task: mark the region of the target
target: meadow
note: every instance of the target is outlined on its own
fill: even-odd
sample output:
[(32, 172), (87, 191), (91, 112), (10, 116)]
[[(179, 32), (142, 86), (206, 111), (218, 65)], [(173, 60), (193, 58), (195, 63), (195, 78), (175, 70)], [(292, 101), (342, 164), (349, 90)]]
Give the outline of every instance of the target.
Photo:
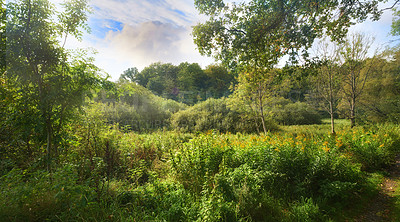
[(0, 187), (0, 221), (209, 221), (348, 221), (363, 210), (363, 206), (377, 194), (386, 170), (393, 164), (400, 149), (400, 126), (392, 124), (369, 125), (350, 128), (348, 121), (339, 120), (336, 135), (329, 134), (329, 124), (301, 126), (283, 126), (277, 131), (264, 134), (223, 133), (213, 130), (202, 133), (181, 133), (177, 131), (160, 131), (144, 134), (123, 131), (94, 121), (69, 130), (76, 133), (65, 141), (63, 146), (69, 148), (60, 152), (59, 162), (52, 172), (40, 168), (40, 159), (22, 169), (14, 168), (7, 170), (7, 161), (2, 161)]

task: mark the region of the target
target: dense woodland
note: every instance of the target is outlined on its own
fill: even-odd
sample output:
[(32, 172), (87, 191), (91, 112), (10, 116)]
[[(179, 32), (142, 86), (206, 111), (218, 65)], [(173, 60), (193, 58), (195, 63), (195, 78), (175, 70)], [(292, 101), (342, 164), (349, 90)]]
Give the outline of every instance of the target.
[[(235, 5), (227, 5), (221, 0), (195, 0), (195, 7), (210, 20), (193, 27), (193, 38), (201, 54), (215, 57), (217, 62), (204, 68), (195, 63), (183, 62), (179, 64), (154, 63), (140, 71), (134, 67), (126, 69), (114, 83), (95, 65), (89, 49), (68, 50), (64, 46), (71, 36), (81, 39), (90, 9), (88, 0), (70, 0), (63, 3), (64, 11), (58, 12), (48, 0), (16, 0), (7, 2), (1, 1), (0, 134), (0, 221), (285, 221), (345, 221), (354, 219), (377, 194), (388, 169), (393, 166), (400, 151), (400, 47), (391, 47), (375, 52), (371, 50), (373, 38), (362, 33), (347, 33), (353, 21), (378, 20), (382, 12), (376, 1), (279, 1), (249, 1)], [(387, 217), (394, 221), (400, 218), (400, 197), (392, 204)], [(392, 34), (396, 37), (400, 32), (399, 12), (395, 10)], [(283, 68), (276, 65), (284, 55), (291, 57)]]

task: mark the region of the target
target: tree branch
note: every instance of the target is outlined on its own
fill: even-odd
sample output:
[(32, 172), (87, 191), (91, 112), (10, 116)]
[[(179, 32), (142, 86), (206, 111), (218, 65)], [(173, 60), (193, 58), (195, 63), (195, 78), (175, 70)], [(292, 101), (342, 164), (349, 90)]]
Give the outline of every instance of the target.
[(396, 0), (394, 4), (390, 7), (382, 9), (381, 12), (385, 11), (386, 10), (390, 10), (394, 8), (394, 7), (400, 0)]

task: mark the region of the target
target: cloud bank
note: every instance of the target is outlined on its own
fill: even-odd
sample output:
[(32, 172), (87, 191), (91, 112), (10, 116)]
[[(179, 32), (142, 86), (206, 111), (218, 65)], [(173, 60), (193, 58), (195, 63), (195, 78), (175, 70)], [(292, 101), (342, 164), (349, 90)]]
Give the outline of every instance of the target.
[(85, 37), (86, 44), (97, 49), (96, 64), (110, 74), (114, 80), (118, 78), (121, 73), (128, 68), (132, 67), (136, 67), (140, 70), (154, 62), (159, 62), (178, 64), (182, 62), (196, 62), (204, 67), (213, 62), (213, 59), (200, 56), (193, 42), (191, 34), (192, 28), (201, 18), (197, 14), (192, 0), (92, 0), (91, 4), (94, 12), (90, 17), (89, 24), (92, 30), (92, 34)]
[(179, 52), (179, 45), (187, 31), (184, 27), (177, 27), (172, 25), (159, 22), (146, 22), (136, 26), (125, 25), (121, 31), (115, 32), (111, 31), (107, 34), (106, 39), (110, 47), (114, 48), (117, 52), (121, 53), (125, 56), (130, 58), (138, 64), (147, 64), (156, 61), (164, 61), (169, 60)]

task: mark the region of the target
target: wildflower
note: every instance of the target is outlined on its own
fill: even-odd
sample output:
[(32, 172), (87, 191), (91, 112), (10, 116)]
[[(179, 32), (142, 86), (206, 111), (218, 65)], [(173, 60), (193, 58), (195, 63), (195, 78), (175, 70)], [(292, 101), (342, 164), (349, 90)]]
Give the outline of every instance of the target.
[(382, 144), (378, 147), (380, 148), (384, 147), (384, 144)]

